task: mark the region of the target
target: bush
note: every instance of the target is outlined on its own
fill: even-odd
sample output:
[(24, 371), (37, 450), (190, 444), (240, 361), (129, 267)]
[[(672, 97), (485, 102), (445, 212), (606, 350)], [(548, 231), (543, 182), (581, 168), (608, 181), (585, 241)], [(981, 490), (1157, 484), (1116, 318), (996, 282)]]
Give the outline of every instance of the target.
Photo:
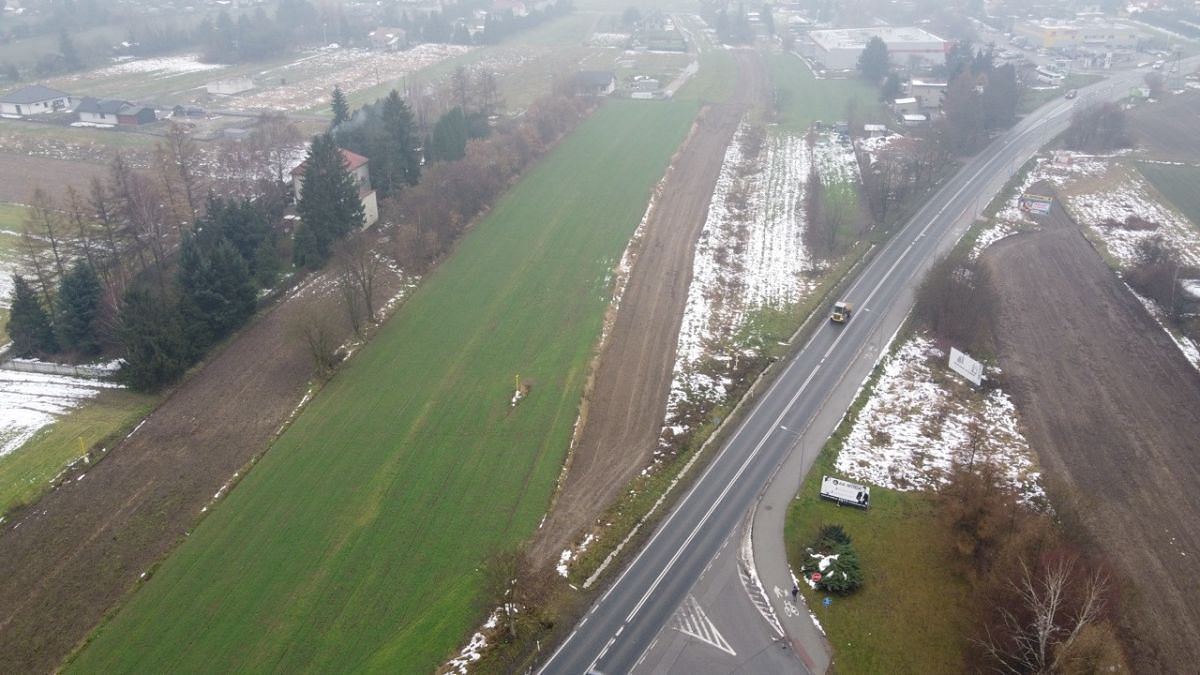
[(813, 574), (819, 572), (821, 576), (814, 586), (819, 590), (845, 595), (862, 586), (863, 578), (860, 563), (849, 536), (840, 525), (828, 525), (821, 528), (814, 543), (806, 549), (808, 556), (801, 566), (802, 575), (811, 579)]

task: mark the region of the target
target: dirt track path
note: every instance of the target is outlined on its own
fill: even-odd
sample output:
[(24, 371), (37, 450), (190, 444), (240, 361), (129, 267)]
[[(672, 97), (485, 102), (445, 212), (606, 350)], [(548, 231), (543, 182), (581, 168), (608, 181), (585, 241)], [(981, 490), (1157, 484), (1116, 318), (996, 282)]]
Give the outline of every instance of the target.
[(733, 53), (738, 66), (738, 82), (732, 103), (706, 106), (670, 168), (661, 195), (646, 224), (640, 251), (635, 261), (615, 321), (600, 354), (583, 428), (555, 504), (530, 549), (533, 559), (543, 564), (553, 561), (580, 531), (591, 524), (650, 459), (661, 431), (681, 321), (691, 279), (694, 250), (726, 150), (744, 113), (750, 106), (765, 101), (768, 86), (765, 67), (757, 51), (738, 50)]
[[(337, 291), (317, 292), (323, 286), (318, 279), (297, 297), (281, 303), (242, 332), (177, 390), (128, 438), (111, 449), (107, 457), (78, 478), (70, 481), (0, 527), (0, 673), (51, 672), (107, 611), (123, 597), (147, 569), (171, 549), (200, 516), (201, 510), (233, 474), (267, 446), (280, 426), (301, 400), (312, 372), (311, 358), (293, 326), (314, 312), (341, 313)], [(399, 287), (397, 276), (387, 273), (379, 297), (390, 297)]]
[(1051, 479), (1064, 480), (1077, 495), (1088, 531), (1133, 586), (1122, 609), (1123, 621), (1137, 637), (1133, 664), (1138, 672), (1171, 673), (1195, 672), (1200, 651), (1200, 376), (1085, 240), (1057, 203), (1039, 233), (1015, 236), (990, 248), (984, 258), (998, 284), (1001, 303), (1000, 362), (1015, 385), (1013, 391), (1031, 442)]

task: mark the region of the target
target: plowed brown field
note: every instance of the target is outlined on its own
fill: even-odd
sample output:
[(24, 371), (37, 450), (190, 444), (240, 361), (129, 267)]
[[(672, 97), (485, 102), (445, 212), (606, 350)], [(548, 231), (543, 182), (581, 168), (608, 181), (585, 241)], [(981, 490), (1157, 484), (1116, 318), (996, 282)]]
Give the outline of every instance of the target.
[(1007, 373), (1030, 440), (1051, 480), (1063, 481), (1074, 495), (1088, 533), (1131, 584), (1120, 614), (1135, 639), (1133, 659), (1138, 673), (1194, 673), (1200, 660), (1200, 375), (1093, 249), (1058, 203), (1042, 222), (1043, 231), (1015, 236), (988, 249), (984, 259), (998, 285), (1001, 307), (999, 335), (1001, 365)]
[(663, 423), (678, 337), (692, 272), (694, 250), (727, 148), (745, 112), (754, 104), (765, 102), (768, 86), (765, 66), (758, 51), (740, 50), (733, 52), (739, 73), (732, 103), (707, 105), (700, 114), (696, 126), (670, 166), (660, 197), (649, 218), (615, 321), (602, 349), (587, 403), (587, 414), (560, 491), (546, 521), (533, 543), (532, 556), (541, 563), (552, 562), (581, 530), (590, 526), (652, 456)]

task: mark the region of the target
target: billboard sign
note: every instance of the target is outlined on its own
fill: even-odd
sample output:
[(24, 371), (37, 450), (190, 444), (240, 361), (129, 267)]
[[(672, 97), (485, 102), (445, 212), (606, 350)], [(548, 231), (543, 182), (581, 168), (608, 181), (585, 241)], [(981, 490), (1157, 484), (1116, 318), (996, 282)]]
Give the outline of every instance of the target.
[(1026, 193), (1026, 194), (1021, 196), (1019, 205), (1022, 210), (1032, 213), (1041, 215), (1045, 215), (1049, 213), (1053, 202), (1053, 197)]
[(952, 347), (950, 351), (949, 364), (950, 368), (971, 382), (976, 386), (980, 386), (982, 380), (983, 370), (982, 364), (957, 349)]
[(862, 508), (868, 508), (870, 504), (870, 487), (829, 476), (823, 476), (821, 484), (820, 496), (834, 501), (840, 504), (856, 506)]

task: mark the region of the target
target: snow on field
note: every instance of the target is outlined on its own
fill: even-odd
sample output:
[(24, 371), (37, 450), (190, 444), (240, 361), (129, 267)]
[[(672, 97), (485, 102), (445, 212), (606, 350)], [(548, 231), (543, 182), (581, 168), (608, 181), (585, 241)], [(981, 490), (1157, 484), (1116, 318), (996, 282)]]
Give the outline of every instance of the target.
[(593, 33), (588, 39), (588, 44), (593, 46), (604, 47), (623, 47), (629, 43), (631, 35), (627, 33)]
[[(1125, 268), (1137, 261), (1137, 247), (1140, 242), (1154, 236), (1161, 236), (1168, 245), (1178, 251), (1185, 263), (1193, 265), (1200, 264), (1200, 232), (1184, 218), (1168, 207), (1160, 203), (1152, 194), (1144, 178), (1132, 171), (1115, 167), (1109, 170), (1117, 179), (1115, 185), (1110, 183), (1101, 189), (1071, 194), (1067, 199), (1067, 206), (1080, 224), (1087, 226), (1102, 239), (1109, 253)], [(1158, 225), (1152, 229), (1131, 228), (1124, 225), (1130, 217)]]
[(856, 141), (857, 147), (867, 155), (871, 162), (874, 162), (881, 153), (887, 151), (894, 145), (902, 141), (905, 137), (899, 134), (889, 133), (885, 135), (862, 138)]
[(970, 254), (971, 259), (978, 257), (987, 247), (1004, 238), (1035, 225), (1028, 213), (1020, 209), (1020, 199), (1034, 184), (1046, 182), (1060, 188), (1079, 178), (1101, 176), (1107, 171), (1107, 162), (1105, 158), (1068, 152), (1058, 152), (1053, 157), (1043, 156), (1034, 158), (1034, 165), (1025, 175), (1021, 183), (1009, 194), (991, 222), (978, 236)]
[(983, 394), (975, 393), (949, 373), (943, 353), (927, 338), (918, 335), (906, 341), (888, 361), (870, 399), (864, 405), (836, 460), (836, 469), (848, 477), (890, 489), (905, 491), (931, 489), (943, 484), (954, 463), (970, 461), (972, 438), (977, 449), (974, 461), (991, 463), (1007, 485), (1029, 500), (1044, 495), (1030, 449), (1018, 427), (1016, 411), (1008, 395), (996, 388)]
[(852, 149), (830, 134), (819, 135), (811, 151), (803, 137), (769, 134), (761, 137), (761, 148), (751, 157), (758, 132), (743, 123), (726, 153), (694, 257), (693, 274), (677, 347), (677, 355), (663, 436), (668, 439), (688, 431), (680, 416), (692, 404), (714, 403), (724, 398), (731, 383), (726, 374), (732, 371), (737, 358), (754, 354), (734, 341), (758, 309), (785, 308), (802, 300), (815, 286), (809, 275), (818, 268), (803, 243), (805, 181), (814, 162), (827, 183), (858, 181), (858, 170)]
[[(272, 79), (280, 77), (294, 83), (253, 91), (245, 95), (231, 98), (231, 106), (243, 109), (299, 110), (323, 106), (328, 102), (331, 90), (336, 86), (347, 92), (354, 92), (372, 87), (380, 83), (398, 79), (413, 72), (444, 60), (471, 51), (471, 47), (453, 45), (423, 44), (402, 52), (384, 52), (361, 49), (337, 49), (321, 50), (281, 68), (264, 71), (260, 75), (271, 75)], [(288, 75), (293, 68), (308, 75)]]
[(488, 637), (484, 631), (491, 632), (497, 627), (502, 608), (496, 608), (484, 623), (481, 631), (474, 633), (467, 645), (463, 647), (458, 656), (447, 662), (443, 668), (444, 671), (464, 675), (470, 671), (470, 665), (480, 659), (488, 643)]
[(0, 370), (0, 457), (14, 451), (44, 427), (50, 424), (102, 390), (117, 386), (106, 382), (61, 376)]
[(197, 54), (165, 57), (158, 57), (123, 61), (107, 67), (87, 73), (88, 79), (139, 73), (167, 76), (197, 72), (224, 69), (225, 65), (201, 63)]
[(791, 136), (767, 137), (757, 158), (746, 159), (743, 148), (751, 129), (743, 124), (727, 150), (694, 257), (693, 274), (677, 346), (677, 358), (668, 406), (668, 419), (683, 399), (719, 400), (729, 383), (723, 377), (703, 372), (702, 361), (713, 352), (723, 352), (719, 357), (728, 359), (726, 343), (756, 307), (786, 305), (798, 301), (809, 287), (802, 275), (810, 262), (801, 237), (803, 222), (803, 187), (810, 160), (802, 138)]

